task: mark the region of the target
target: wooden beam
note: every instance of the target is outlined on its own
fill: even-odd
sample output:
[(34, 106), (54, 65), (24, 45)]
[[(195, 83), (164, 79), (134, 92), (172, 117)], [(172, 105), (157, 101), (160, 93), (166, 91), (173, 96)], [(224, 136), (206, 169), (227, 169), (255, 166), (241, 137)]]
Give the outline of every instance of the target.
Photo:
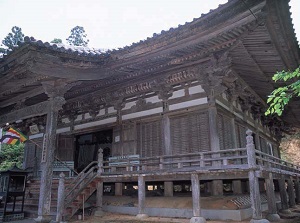
[(40, 94), (44, 93), (44, 91), (43, 87), (37, 87), (36, 89), (20, 94), (17, 96), (9, 99), (5, 101), (0, 102), (0, 107), (3, 108), (10, 105), (15, 103), (19, 101), (20, 101), (33, 97)]
[(9, 113), (4, 115), (0, 116), (0, 126), (5, 125), (3, 124), (14, 122), (21, 119), (25, 119), (46, 114), (49, 107), (49, 101), (44, 101), (46, 102), (41, 102), (41, 103), (26, 107)]

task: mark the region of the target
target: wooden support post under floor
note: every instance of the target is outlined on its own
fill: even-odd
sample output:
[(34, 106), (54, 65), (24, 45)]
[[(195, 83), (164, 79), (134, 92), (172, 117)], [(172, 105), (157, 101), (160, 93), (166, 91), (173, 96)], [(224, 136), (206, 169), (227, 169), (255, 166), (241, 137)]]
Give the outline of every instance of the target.
[(296, 204), (295, 197), (294, 187), (293, 178), (291, 175), (287, 181), (288, 183), (287, 191), (288, 189), (289, 202), (289, 206), (291, 207), (295, 207)]
[(200, 200), (200, 186), (199, 175), (197, 174), (191, 174), (192, 193), (193, 209), (193, 216), (190, 221), (190, 223), (204, 223), (207, 221), (202, 217), (200, 217), (201, 213)]
[(243, 192), (242, 188), (242, 184), (241, 180), (233, 180), (232, 182), (232, 186), (233, 192), (235, 195), (240, 194), (244, 193)]
[(297, 176), (295, 180), (295, 187), (296, 201), (297, 204), (300, 204), (300, 190), (299, 177)]
[(164, 196), (167, 197), (173, 197), (173, 182), (171, 181), (165, 181), (164, 184)]
[(275, 192), (274, 190), (273, 175), (272, 173), (268, 173), (268, 177), (265, 179), (266, 189), (267, 198), (268, 204), (268, 214), (266, 217), (269, 221), (274, 222), (280, 221), (280, 217), (277, 212), (276, 201)]
[(103, 203), (103, 182), (101, 181), (97, 183), (97, 187), (96, 200), (97, 198), (96, 202), (97, 208), (94, 215), (97, 216), (103, 216), (103, 209), (102, 211)]
[(285, 179), (284, 175), (283, 174), (279, 180), (278, 178), (278, 183), (280, 192), (281, 204), (281, 212), (286, 213), (291, 213), (289, 209), (288, 200), (288, 195), (287, 195)]
[(145, 178), (143, 175), (139, 175), (138, 178), (138, 212), (137, 217), (140, 218), (147, 218), (148, 216), (145, 211), (145, 199), (146, 195)]
[(115, 183), (115, 196), (122, 196), (123, 194), (123, 183)]

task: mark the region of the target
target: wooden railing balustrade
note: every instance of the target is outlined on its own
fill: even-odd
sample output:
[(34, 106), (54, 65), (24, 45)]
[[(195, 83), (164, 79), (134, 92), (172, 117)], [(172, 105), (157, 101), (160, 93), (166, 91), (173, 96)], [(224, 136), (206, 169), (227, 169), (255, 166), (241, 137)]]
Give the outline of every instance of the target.
[(122, 158), (117, 160), (111, 161), (103, 161), (102, 174), (111, 174), (131, 172), (141, 172), (165, 170), (180, 171), (202, 169), (227, 169), (234, 168), (247, 168), (247, 157), (246, 148), (236, 148), (238, 149), (222, 150), (214, 152), (211, 151), (207, 152), (189, 153), (185, 154), (171, 155), (159, 156), (143, 158)]

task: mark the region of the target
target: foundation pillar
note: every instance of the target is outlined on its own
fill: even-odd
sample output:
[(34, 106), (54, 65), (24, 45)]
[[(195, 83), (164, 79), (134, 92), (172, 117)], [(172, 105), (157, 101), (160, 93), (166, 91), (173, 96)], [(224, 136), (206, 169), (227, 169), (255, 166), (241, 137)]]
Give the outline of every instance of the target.
[(164, 181), (164, 196), (167, 197), (173, 197), (173, 182), (166, 181), (165, 183)]
[(295, 207), (296, 203), (295, 198), (294, 186), (293, 179), (294, 178), (290, 177), (287, 182), (288, 184), (287, 191), (288, 189), (289, 205), (291, 207)]
[(294, 182), (295, 183), (295, 187), (296, 201), (297, 204), (300, 204), (300, 190), (299, 177), (297, 176)]
[(272, 173), (269, 173), (268, 176), (269, 177), (265, 179), (266, 189), (267, 198), (268, 202), (268, 213), (266, 217), (269, 221), (274, 222), (280, 221), (280, 217), (277, 212), (276, 202), (275, 195), (273, 179), (273, 177)]
[(223, 194), (223, 181), (221, 180), (213, 180), (212, 183), (212, 195), (215, 196), (222, 196)]
[(123, 183), (115, 183), (115, 196), (122, 196), (123, 194)]
[(279, 188), (281, 201), (281, 212), (288, 213), (290, 213), (289, 209), (288, 200), (288, 195), (286, 189), (286, 185), (284, 176), (282, 176), (278, 181)]
[(232, 183), (233, 193), (236, 194), (241, 194), (243, 193), (242, 188), (242, 184), (241, 180), (233, 180)]

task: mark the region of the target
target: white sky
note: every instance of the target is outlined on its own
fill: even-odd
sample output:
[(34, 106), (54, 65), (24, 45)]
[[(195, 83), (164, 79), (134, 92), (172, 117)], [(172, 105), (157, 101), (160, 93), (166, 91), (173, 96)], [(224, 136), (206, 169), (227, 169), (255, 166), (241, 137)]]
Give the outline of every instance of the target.
[[(163, 30), (167, 30), (172, 27), (176, 27), (180, 24), (183, 24), (201, 16), (201, 13), (207, 13), (211, 9), (215, 9), (220, 4), (227, 2), (227, 0), (0, 0), (1, 17), (0, 20), (0, 41), (7, 35), (13, 26), (20, 26), (25, 35), (32, 36), (43, 41), (50, 41), (56, 38), (61, 38), (65, 44), (65, 40), (70, 34), (70, 30), (77, 25), (84, 27), (88, 38), (90, 47), (101, 48), (113, 48), (122, 47), (146, 38), (151, 37), (153, 33), (159, 33)], [(300, 40), (300, 0), (291, 0), (291, 8), (294, 26), (297, 32), (298, 40)]]

